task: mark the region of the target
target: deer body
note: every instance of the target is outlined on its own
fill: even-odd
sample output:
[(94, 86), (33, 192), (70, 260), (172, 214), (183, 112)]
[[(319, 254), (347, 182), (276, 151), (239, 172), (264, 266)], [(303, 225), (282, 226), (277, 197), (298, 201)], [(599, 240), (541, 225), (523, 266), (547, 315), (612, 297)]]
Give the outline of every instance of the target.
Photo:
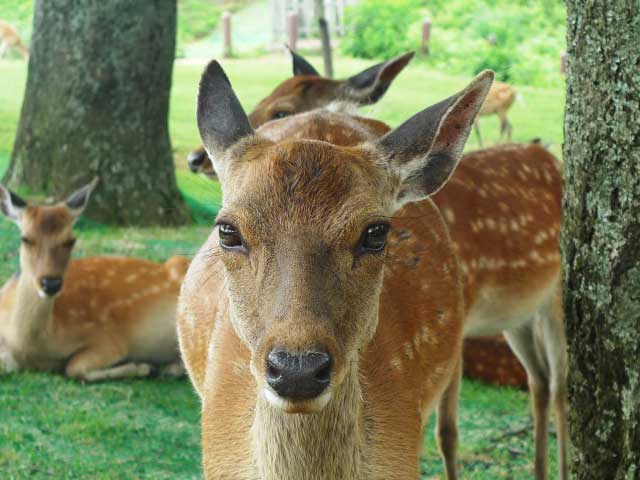
[(430, 200), (410, 204), (411, 199), (424, 199), (445, 182), (458, 159), (476, 113), (492, 81), (487, 72), (464, 92), (424, 111), (384, 137), (374, 133), (379, 124), (367, 124), (345, 115), (315, 112), (272, 122), (254, 133), (221, 68), (214, 61), (202, 77), (198, 105), (198, 125), (223, 187), (223, 205), (216, 229), (189, 267), (179, 301), (178, 325), (181, 347), (190, 376), (202, 400), (203, 460), (206, 478), (286, 479), (392, 479), (417, 478), (423, 430), (430, 411), (459, 365), (463, 308), (457, 259), (440, 213)]
[[(507, 117), (507, 113), (516, 98), (516, 92), (513, 87), (505, 83), (495, 81), (482, 107), (478, 116), (482, 116), (497, 115), (500, 122), (500, 141), (506, 135), (508, 141), (511, 141), (512, 133), (512, 126)], [(474, 125), (479, 144), (482, 147), (482, 140), (479, 127), (477, 120)]]
[(17, 30), (10, 24), (0, 20), (0, 58), (2, 58), (7, 48), (16, 48), (25, 58), (28, 57), (29, 51), (23, 43)]
[[(92, 257), (76, 260), (69, 260), (74, 241), (71, 230), (73, 223), (83, 206), (73, 210), (65, 204), (48, 207), (29, 206), (3, 187), (0, 192), (2, 211), (20, 225), (22, 240), (20, 255), (21, 272), (10, 279), (0, 292), (0, 346), (5, 370), (26, 369), (63, 372), (70, 377), (91, 381), (133, 376), (147, 376), (153, 367), (167, 367), (167, 372), (180, 369), (179, 354), (175, 329), (176, 304), (181, 281), (188, 266), (187, 258), (173, 257), (162, 265), (139, 259), (120, 257)], [(90, 190), (81, 192), (86, 202)]]

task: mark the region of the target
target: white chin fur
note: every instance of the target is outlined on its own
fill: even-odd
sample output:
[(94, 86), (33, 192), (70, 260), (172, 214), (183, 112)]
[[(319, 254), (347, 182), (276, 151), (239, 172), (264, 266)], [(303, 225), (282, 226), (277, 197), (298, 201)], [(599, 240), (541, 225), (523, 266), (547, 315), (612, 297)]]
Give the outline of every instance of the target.
[(302, 402), (291, 402), (291, 401), (281, 397), (268, 387), (265, 387), (263, 391), (266, 399), (272, 407), (285, 411), (297, 410), (300, 406), (304, 405), (305, 410), (314, 411), (320, 411), (327, 405), (331, 398), (332, 394), (330, 389), (326, 390), (319, 396), (313, 399), (301, 401)]

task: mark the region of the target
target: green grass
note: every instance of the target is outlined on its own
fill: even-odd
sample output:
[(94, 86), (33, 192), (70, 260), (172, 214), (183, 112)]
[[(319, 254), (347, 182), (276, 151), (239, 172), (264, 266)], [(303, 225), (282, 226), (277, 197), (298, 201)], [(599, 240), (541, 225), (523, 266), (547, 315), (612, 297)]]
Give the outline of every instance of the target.
[[(138, 381), (91, 385), (80, 385), (60, 377), (43, 374), (22, 374), (0, 377), (0, 478), (14, 479), (39, 478), (123, 478), (178, 479), (199, 478), (200, 468), (199, 436), (199, 404), (188, 381)], [(82, 220), (79, 225), (76, 256), (115, 253), (161, 261), (173, 254), (193, 254), (208, 235), (213, 214), (211, 208), (220, 202), (218, 185), (191, 174), (185, 169), (185, 155), (199, 142), (193, 113), (197, 81), (203, 66), (179, 64), (175, 68), (171, 104), (170, 126), (180, 188), (192, 207), (199, 207), (201, 224), (177, 229), (127, 229), (106, 227)], [(460, 459), (464, 468), (463, 478), (491, 479), (500, 478), (524, 479), (532, 477), (533, 446), (527, 394), (520, 391), (487, 387), (473, 382), (464, 382), (460, 415)], [(421, 108), (450, 94), (468, 81), (469, 77), (451, 76), (416, 65), (403, 72), (382, 101), (362, 112), (396, 125)], [(527, 104), (515, 104), (511, 116), (516, 140), (527, 141), (537, 136), (553, 143), (556, 154), (562, 141), (562, 112), (564, 96), (560, 90), (519, 87)], [(245, 108), (250, 109), (291, 71), (288, 59), (281, 55), (254, 59), (224, 61), (224, 66)], [(0, 176), (8, 162), (17, 125), (26, 76), (25, 62), (3, 60), (0, 66)], [(14, 226), (0, 218), (0, 285), (17, 267), (18, 233)], [(442, 468), (430, 428), (425, 440), (425, 453), (422, 465), (422, 479), (441, 474)], [(336, 64), (339, 76), (353, 74), (369, 66), (370, 62), (336, 58)], [(481, 120), (485, 139), (492, 141), (497, 137), (497, 118)], [(552, 441), (551, 469), (555, 470), (555, 445)], [(319, 57), (310, 57), (314, 64), (321, 65)], [(476, 147), (472, 136), (470, 148)]]

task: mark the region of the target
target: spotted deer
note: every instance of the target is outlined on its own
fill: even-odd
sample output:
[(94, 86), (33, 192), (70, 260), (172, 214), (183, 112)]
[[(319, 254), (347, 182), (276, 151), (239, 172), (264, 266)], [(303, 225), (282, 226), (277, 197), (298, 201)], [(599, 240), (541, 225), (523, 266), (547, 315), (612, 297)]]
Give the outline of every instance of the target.
[(213, 61), (204, 72), (200, 85), (197, 114), (199, 131), (220, 179), (224, 201), (213, 232), (194, 259), (185, 278), (178, 308), (179, 338), (187, 369), (202, 401), (202, 439), (205, 476), (209, 479), (349, 480), (418, 478), (419, 456), (427, 417), (458, 368), (463, 327), (463, 306), (457, 259), (440, 212), (428, 198), (446, 182), (458, 161), (476, 115), (491, 85), (493, 72), (482, 72), (465, 90), (421, 112), (382, 137), (377, 123), (363, 123), (345, 114), (317, 110), (271, 122), (254, 131), (219, 64)]
[[(497, 115), (500, 121), (500, 141), (506, 136), (510, 143), (512, 136), (512, 126), (507, 117), (507, 113), (517, 96), (515, 89), (506, 83), (495, 81), (478, 115), (479, 117), (493, 115)], [(475, 130), (479, 145), (482, 147), (482, 140), (478, 120), (474, 125)]]
[[(273, 90), (271, 94), (262, 100), (248, 116), (251, 126), (256, 129), (268, 121), (323, 107), (333, 103), (360, 106), (374, 104), (385, 94), (391, 83), (413, 58), (415, 52), (410, 52), (388, 61), (373, 66), (345, 80), (338, 80), (322, 77), (312, 65), (300, 55), (290, 49), (294, 76), (284, 81)], [(199, 146), (189, 154), (187, 160), (192, 173), (201, 173), (212, 179), (218, 178), (203, 146)]]
[[(559, 248), (559, 234), (561, 219), (562, 174), (559, 161), (540, 144), (532, 143), (523, 145), (504, 145), (464, 155), (451, 179), (433, 198), (443, 215), (460, 261), (465, 299), (465, 337), (491, 336), (503, 332), (510, 346), (526, 370), (532, 399), (535, 434), (535, 479), (547, 479), (548, 424), (550, 403), (554, 407), (557, 425), (559, 478), (568, 479), (567, 450), (566, 343), (560, 293), (561, 262)], [(455, 453), (458, 379), (454, 379), (441, 406), (443, 435), (450, 447), (445, 448), (449, 478), (455, 478)]]
[(0, 291), (0, 371), (10, 371), (23, 369), (64, 372), (68, 377), (88, 381), (148, 376), (155, 368), (169, 375), (179, 375), (184, 369), (180, 360), (175, 325), (176, 307), (180, 285), (188, 265), (187, 258), (173, 257), (162, 265), (139, 259), (119, 257), (91, 257), (75, 260), (69, 260), (75, 243), (72, 227), (85, 208), (96, 185), (96, 180), (70, 196), (66, 201), (50, 206), (32, 206), (0, 184), (0, 211), (19, 226), (21, 238), (20, 257), (20, 272), (8, 281)]
[(18, 32), (14, 26), (4, 21), (0, 20), (0, 57), (1, 59), (8, 48), (15, 48), (22, 54), (25, 59), (29, 56), (29, 51), (22, 41)]

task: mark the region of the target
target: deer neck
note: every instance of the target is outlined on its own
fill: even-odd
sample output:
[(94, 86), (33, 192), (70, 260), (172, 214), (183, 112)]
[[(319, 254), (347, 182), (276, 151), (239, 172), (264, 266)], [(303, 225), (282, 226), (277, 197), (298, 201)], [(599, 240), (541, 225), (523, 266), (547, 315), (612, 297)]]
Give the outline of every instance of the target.
[(37, 348), (39, 338), (46, 334), (53, 311), (55, 298), (51, 297), (42, 298), (37, 291), (28, 275), (22, 273), (17, 282), (15, 302), (11, 317), (11, 322), (14, 340), (16, 346), (21, 347), (27, 346)]
[(312, 414), (287, 414), (271, 406), (262, 395), (258, 395), (256, 414), (252, 430), (252, 439), (254, 455), (261, 479), (266, 480), (354, 480), (366, 478), (363, 470), (366, 444), (362, 395), (359, 383), (356, 362), (325, 408), (320, 412)]

